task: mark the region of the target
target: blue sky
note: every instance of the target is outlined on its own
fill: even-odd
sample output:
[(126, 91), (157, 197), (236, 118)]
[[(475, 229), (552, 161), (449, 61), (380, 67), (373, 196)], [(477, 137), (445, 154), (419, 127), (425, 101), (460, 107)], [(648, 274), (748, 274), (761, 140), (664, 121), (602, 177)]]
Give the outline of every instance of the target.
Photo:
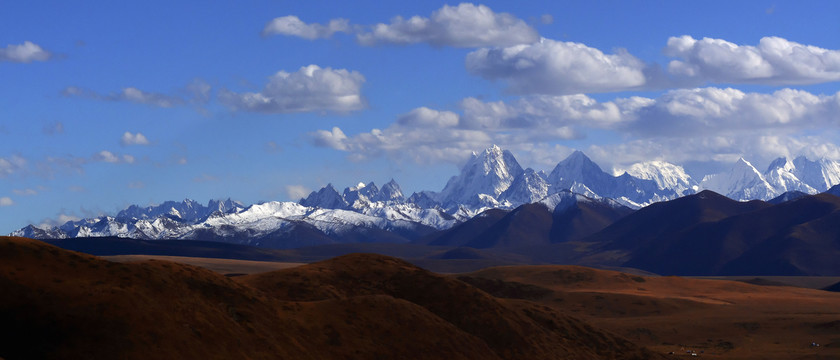
[(546, 170), (578, 148), (609, 171), (647, 160), (662, 160), (685, 166), (694, 177), (722, 169), (742, 155), (761, 169), (777, 156), (839, 159), (840, 85), (840, 4), (834, 1), (796, 2), (764, 1), (619, 1), (446, 3), (438, 2), (302, 1), (195, 2), (27, 1), (0, 4), (0, 234), (25, 226), (113, 213), (131, 204), (145, 205), (186, 198), (202, 201), (229, 197), (246, 203), (297, 198), (330, 182), (341, 188), (360, 182), (397, 180), (405, 191), (439, 190), (471, 153), (495, 143), (512, 150), (524, 166)]

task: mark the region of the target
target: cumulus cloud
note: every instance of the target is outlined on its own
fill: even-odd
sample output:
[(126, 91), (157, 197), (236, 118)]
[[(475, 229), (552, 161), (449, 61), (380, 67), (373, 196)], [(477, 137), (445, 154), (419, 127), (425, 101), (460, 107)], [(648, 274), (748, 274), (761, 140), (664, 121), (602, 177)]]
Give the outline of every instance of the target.
[(118, 156), (109, 151), (105, 150), (103, 150), (93, 156), (92, 159), (94, 161), (112, 163), (118, 163), (120, 160)]
[(132, 134), (131, 132), (125, 132), (122, 136), (120, 141), (122, 145), (126, 146), (131, 145), (149, 145), (148, 139), (141, 133)]
[(260, 93), (237, 93), (226, 90), (220, 91), (219, 96), (220, 101), (234, 109), (244, 111), (267, 113), (287, 113), (321, 111), (346, 112), (363, 109), (366, 105), (361, 93), (361, 87), (365, 80), (364, 76), (357, 72), (343, 69), (321, 68), (315, 64), (300, 68), (297, 72), (291, 73), (280, 71), (269, 78), (269, 82)]
[(338, 32), (348, 33), (352, 30), (348, 20), (339, 18), (331, 20), (325, 25), (315, 23), (311, 24), (304, 23), (296, 16), (291, 15), (275, 18), (267, 23), (262, 32), (262, 36), (277, 35), (295, 36), (311, 40), (323, 38), (329, 38), (334, 34)]
[(14, 201), (9, 197), (0, 197), (0, 207), (3, 207), (10, 206), (14, 205)]
[[(800, 154), (814, 154), (834, 158), (840, 131), (834, 130), (840, 122), (840, 93), (833, 95), (815, 95), (801, 90), (785, 89), (768, 94), (746, 93), (732, 88), (707, 88), (671, 90), (656, 98), (632, 97), (600, 102), (586, 95), (539, 95), (522, 97), (512, 101), (489, 102), (471, 98), (461, 101), (458, 111), (436, 110), (422, 107), (400, 116), (388, 127), (349, 136), (339, 127), (310, 133), (311, 141), (317, 146), (327, 147), (347, 152), (351, 160), (359, 160), (381, 156), (404, 158), (421, 163), (441, 161), (459, 163), (473, 150), (496, 144), (513, 149), (525, 149), (527, 143), (538, 149), (548, 149), (567, 140), (582, 138), (594, 131), (611, 133), (623, 142), (589, 149), (596, 158), (608, 165), (626, 166), (638, 161), (661, 160), (679, 163), (686, 161), (726, 161), (748, 154), (758, 160), (768, 156), (792, 156)], [(533, 155), (533, 163), (543, 163), (555, 158), (547, 155)], [(814, 132), (819, 132), (822, 137), (814, 138)]]
[(650, 106), (639, 109), (637, 116), (638, 120), (625, 129), (630, 132), (647, 136), (666, 135), (676, 137), (688, 137), (713, 134), (727, 134), (735, 132), (747, 132), (763, 129), (792, 132), (807, 129), (836, 126), (840, 121), (840, 93), (833, 95), (815, 95), (802, 90), (784, 89), (771, 93), (746, 93), (736, 89), (710, 87), (706, 88), (672, 90), (662, 95)]
[(123, 88), (121, 91), (109, 94), (101, 94), (91, 90), (73, 86), (65, 88), (61, 94), (68, 97), (79, 97), (105, 101), (124, 102), (128, 102), (142, 104), (159, 107), (168, 108), (183, 105), (185, 102), (181, 97), (152, 92), (148, 92), (132, 87)]
[(576, 139), (582, 136), (577, 129), (581, 127), (599, 127), (608, 128), (624, 119), (627, 113), (653, 100), (641, 98), (622, 99), (616, 102), (600, 103), (584, 94), (563, 96), (537, 96), (522, 98), (513, 102), (486, 102), (473, 98), (464, 99), (460, 105), (461, 113), (431, 109), (426, 107), (417, 108), (398, 117), (395, 122), (385, 129), (373, 129), (369, 132), (348, 137), (338, 126), (328, 130), (320, 130), (310, 134), (314, 145), (350, 152), (352, 159), (363, 159), (383, 155), (394, 157), (409, 157), (414, 161), (427, 163), (440, 160), (458, 163), (472, 151), (495, 143), (508, 147), (537, 142)]
[(500, 48), (484, 48), (469, 53), (466, 58), (466, 68), (470, 73), (492, 80), (502, 80), (508, 83), (511, 92), (523, 94), (566, 94), (607, 92), (637, 89), (646, 85), (646, 65), (623, 49), (613, 54), (605, 54), (601, 50), (578, 43), (542, 39), (537, 43)]
[(310, 190), (302, 185), (287, 185), (285, 187), (286, 193), (289, 199), (296, 201), (307, 196), (309, 194)]
[(25, 41), (24, 43), (19, 45), (9, 44), (4, 48), (0, 48), (0, 61), (4, 61), (22, 63), (29, 63), (35, 61), (48, 61), (53, 55), (38, 45), (29, 41)]
[(722, 39), (704, 38), (699, 40), (687, 35), (677, 37), (670, 37), (664, 51), (666, 55), (682, 59), (671, 61), (668, 65), (668, 71), (674, 75), (718, 83), (749, 83), (779, 85), (813, 84), (840, 80), (840, 50), (830, 50), (808, 45), (801, 44), (778, 37), (763, 37), (757, 46), (735, 44)]
[(362, 31), (357, 34), (357, 40), (364, 45), (428, 43), (435, 46), (470, 47), (499, 46), (508, 46), (534, 42), (539, 39), (538, 32), (522, 20), (508, 13), (496, 13), (487, 6), (462, 3), (457, 6), (446, 5), (432, 13), (430, 17), (413, 16), (407, 19), (400, 16), (394, 17), (389, 24), (381, 23), (371, 26), (369, 31)]

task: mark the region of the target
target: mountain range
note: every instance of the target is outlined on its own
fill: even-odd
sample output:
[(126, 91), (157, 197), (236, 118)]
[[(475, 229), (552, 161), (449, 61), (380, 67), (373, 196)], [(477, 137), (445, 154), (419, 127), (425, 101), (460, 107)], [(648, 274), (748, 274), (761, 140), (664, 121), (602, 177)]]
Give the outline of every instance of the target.
[[(763, 174), (744, 158), (737, 161), (728, 172), (704, 177), (700, 182), (695, 181), (679, 166), (661, 161), (634, 164), (618, 177), (605, 172), (582, 152), (576, 151), (560, 162), (548, 173), (522, 167), (510, 151), (493, 146), (470, 157), (458, 175), (452, 177), (441, 191), (419, 191), (406, 197), (394, 179), (379, 188), (373, 181), (346, 188), (340, 192), (330, 184), (295, 202), (267, 202), (246, 206), (233, 200), (211, 201), (206, 205), (187, 199), (180, 202), (168, 201), (158, 205), (143, 207), (133, 205), (115, 215), (68, 222), (54, 227), (28, 226), (13, 232), (13, 236), (48, 239), (109, 236), (149, 240), (171, 239), (217, 241), (277, 249), (324, 245), (374, 242), (404, 244), (411, 243), (482, 248), (516, 248), (530, 244), (530, 253), (538, 255), (541, 246), (564, 246), (592, 235), (631, 213), (708, 190), (725, 195), (736, 203), (755, 199), (778, 203), (829, 190), (830, 186), (840, 183), (840, 163), (824, 159), (813, 161), (801, 156), (791, 161), (784, 158), (776, 159)], [(492, 220), (493, 229), (478, 227), (467, 231), (467, 222)], [(446, 231), (465, 233), (456, 237)]]

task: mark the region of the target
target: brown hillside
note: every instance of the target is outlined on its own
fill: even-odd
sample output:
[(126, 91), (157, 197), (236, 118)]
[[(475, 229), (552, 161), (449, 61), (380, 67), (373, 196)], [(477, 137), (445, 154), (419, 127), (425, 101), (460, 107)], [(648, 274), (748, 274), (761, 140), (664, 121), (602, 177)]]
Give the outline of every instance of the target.
[[(781, 286), (759, 286), (736, 281), (691, 279), (676, 277), (647, 277), (575, 266), (510, 266), (493, 268), (457, 276), (499, 297), (526, 294), (530, 300), (562, 313), (571, 314), (597, 326), (605, 328), (658, 352), (687, 356), (686, 351), (695, 350), (705, 358), (726, 359), (767, 359), (840, 358), (840, 294), (819, 290)], [(820, 347), (810, 347), (811, 342), (820, 343)]]
[(516, 304), (498, 299), (463, 282), (426, 271), (399, 259), (370, 254), (352, 254), (300, 267), (244, 277), (238, 280), (255, 288), (265, 289), (278, 299), (301, 301), (351, 299), (362, 296), (384, 295), (417, 304), (463, 331), (482, 340), (500, 357), (508, 359), (548, 359), (573, 357), (581, 359), (630, 358), (655, 358), (656, 355), (639, 348), (623, 339), (596, 329), (572, 317), (560, 315), (549, 308), (532, 304)]
[(315, 264), (232, 280), (202, 268), (162, 261), (149, 261), (122, 264), (64, 250), (34, 240), (0, 237), (0, 326), (0, 359), (68, 358), (107, 359), (117, 358), (250, 359), (539, 359), (569, 358), (590, 359), (615, 358), (638, 359), (658, 357), (623, 339), (541, 305), (522, 301), (500, 300), (461, 281), (436, 275), (395, 259), (373, 255), (351, 255)]

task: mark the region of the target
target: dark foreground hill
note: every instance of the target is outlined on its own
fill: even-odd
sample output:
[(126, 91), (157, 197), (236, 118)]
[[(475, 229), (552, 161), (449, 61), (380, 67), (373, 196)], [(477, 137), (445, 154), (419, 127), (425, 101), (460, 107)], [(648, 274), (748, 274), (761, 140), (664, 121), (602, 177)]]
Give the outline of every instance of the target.
[(65, 250), (30, 239), (0, 237), (0, 332), (0, 357), (7, 359), (66, 358), (104, 359), (179, 358), (190, 359), (236, 358), (297, 359), (376, 358), (401, 359), (647, 359), (660, 357), (624, 339), (540, 305), (496, 298), (461, 281), (427, 272), (403, 261), (379, 255), (350, 255), (292, 269), (233, 279), (197, 267), (161, 261), (120, 264)]

